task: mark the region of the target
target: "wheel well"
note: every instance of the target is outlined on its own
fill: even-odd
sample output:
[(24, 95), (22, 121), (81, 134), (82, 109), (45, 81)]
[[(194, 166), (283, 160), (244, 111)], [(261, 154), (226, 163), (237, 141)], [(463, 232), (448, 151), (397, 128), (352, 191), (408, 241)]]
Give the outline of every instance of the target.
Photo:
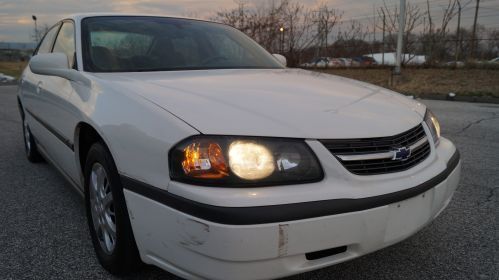
[(103, 139), (93, 127), (86, 123), (80, 123), (77, 128), (76, 138), (77, 142), (77, 150), (79, 162), (82, 174), (83, 174), (86, 160), (88, 152), (91, 146), (95, 143), (100, 141), (104, 144)]

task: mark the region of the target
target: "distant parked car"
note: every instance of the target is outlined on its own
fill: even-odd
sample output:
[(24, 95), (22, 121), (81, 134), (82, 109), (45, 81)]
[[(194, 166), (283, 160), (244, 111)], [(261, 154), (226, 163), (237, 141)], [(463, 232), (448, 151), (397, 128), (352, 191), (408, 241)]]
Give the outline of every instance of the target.
[(341, 67), (342, 65), (342, 63), (340, 59), (336, 58), (330, 58), (329, 60), (328, 67), (334, 68), (337, 67)]
[(488, 61), (490, 62), (488, 63), (494, 63), (499, 64), (499, 57), (497, 57)]
[(5, 75), (1, 73), (0, 74), (0, 83), (6, 83), (14, 80), (16, 78), (6, 75)]
[(352, 63), (351, 61), (351, 66), (356, 67), (358, 67), (362, 65), (362, 58), (358, 57), (355, 57), (351, 59)]
[(373, 65), (377, 63), (372, 57), (361, 56), (363, 57), (349, 58), (336, 58), (322, 57), (314, 59), (310, 62), (301, 64), (301, 67), (306, 68), (330, 68), (345, 67), (360, 66)]
[(312, 62), (304, 63), (303, 62), (302, 67), (307, 68), (323, 68), (330, 67), (330, 62), (329, 58), (325, 57), (319, 57), (321, 58), (316, 58), (311, 61)]
[(351, 67), (352, 65), (352, 59), (348, 58), (339, 58), (339, 59), (344, 67)]
[(462, 61), (451, 61), (444, 63), (444, 66), (449, 66), (461, 68), (465, 66), (465, 63)]
[(362, 66), (368, 66), (377, 65), (377, 63), (375, 59), (371, 57), (366, 56), (362, 56), (361, 58), (360, 56)]
[(328, 66), (329, 62), (330, 61), (326, 58), (320, 58), (317, 60), (316, 61), (314, 66), (317, 68), (326, 68)]

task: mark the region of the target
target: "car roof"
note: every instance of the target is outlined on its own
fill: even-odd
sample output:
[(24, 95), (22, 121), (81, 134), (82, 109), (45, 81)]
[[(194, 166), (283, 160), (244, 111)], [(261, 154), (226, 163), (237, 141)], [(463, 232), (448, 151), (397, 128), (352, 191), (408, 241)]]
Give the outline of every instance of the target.
[[(76, 21), (80, 21), (85, 18), (94, 17), (104, 17), (102, 16), (110, 17), (117, 16), (124, 17), (122, 16), (137, 17), (156, 17), (175, 18), (182, 19), (197, 20), (201, 20), (201, 19), (186, 17), (172, 15), (162, 14), (152, 14), (130, 13), (123, 13), (103, 12), (97, 12), (93, 13), (79, 13), (70, 15), (64, 19), (71, 19)], [(210, 22), (214, 22), (212, 21), (207, 21)], [(207, 20), (203, 20), (201, 21), (205, 21)]]

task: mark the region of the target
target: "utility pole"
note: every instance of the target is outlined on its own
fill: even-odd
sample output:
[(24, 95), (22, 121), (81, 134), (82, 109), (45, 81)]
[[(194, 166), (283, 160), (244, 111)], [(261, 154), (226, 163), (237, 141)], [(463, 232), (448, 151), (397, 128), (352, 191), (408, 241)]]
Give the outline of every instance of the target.
[(246, 30), (245, 23), (245, 1), (243, 0), (239, 3), (240, 20), (241, 28), (244, 28), (242, 29)]
[(318, 11), (313, 11), (314, 17), (314, 23), (317, 24), (317, 37), (319, 41), (317, 42), (315, 54), (315, 58), (318, 58), (321, 54), (322, 35), (321, 29), (322, 23), (321, 18), (321, 14), (320, 10), (316, 10)]
[(383, 22), (382, 39), (382, 65), (386, 64), (385, 63), (385, 39), (386, 21), (386, 17), (384, 9), (382, 9), (383, 17)]
[(456, 34), (455, 54), (455, 63), (457, 67), (457, 62), (459, 59), (460, 45), (460, 30), (461, 14), (462, 8), (460, 2), (460, 0), (457, 0), (458, 8), (458, 20)]
[(406, 4), (406, 0), (400, 0), (400, 5), (399, 26), (397, 44), (396, 62), (395, 73), (396, 75), (400, 75), (401, 73), (402, 51), (403, 39), (403, 35), (405, 28), (405, 16)]
[(317, 47), (316, 53), (316, 57), (326, 56), (325, 55), (324, 53), (327, 53), (328, 30), (328, 26), (329, 12), (326, 8), (322, 8), (314, 12), (317, 16), (316, 15), (317, 20), (313, 22), (318, 24), (317, 25), (317, 36), (319, 41)]
[(373, 3), (373, 41), (376, 41), (376, 15), (375, 6)]
[(39, 39), (39, 35), (37, 25), (37, 17), (34, 15), (32, 15), (32, 18), (34, 22), (35, 28), (35, 35), (34, 33), (35, 43), (39, 44), (38, 43)]
[(291, 57), (293, 55), (294, 45), (294, 39), (295, 41), (294, 34), (294, 27), (292, 15), (290, 15), (289, 24), (289, 29), (290, 31), (288, 33), (288, 52)]
[(472, 33), (471, 47), (470, 54), (470, 59), (472, 59), (474, 58), (475, 46), (475, 39), (476, 33), (477, 19), (478, 15), (479, 7), (480, 0), (476, 0), (476, 6), (474, 20), (473, 28)]
[(285, 31), (284, 27), (280, 27), (279, 31), (280, 31), (281, 38), (280, 47), (280, 54), (284, 54), (284, 31)]
[(429, 50), (428, 48), (429, 55), (428, 55), (430, 62), (433, 62), (433, 51), (435, 39), (433, 35), (433, 24), (432, 17), (430, 11), (431, 11), (430, 8), (429, 0), (427, 0), (427, 12), (429, 25), (428, 30), (429, 38), (428, 36), (429, 42)]
[[(328, 21), (329, 17), (328, 15), (326, 19), (325, 17), (324, 24), (325, 26), (323, 32), (324, 32), (325, 46), (325, 56), (328, 56)], [(327, 13), (329, 13), (328, 10)]]
[(423, 17), (423, 36), (426, 32), (426, 17), (427, 16)]
[(373, 57), (374, 59), (374, 48), (376, 41), (376, 9), (374, 3), (373, 5), (373, 34), (371, 46), (371, 54)]

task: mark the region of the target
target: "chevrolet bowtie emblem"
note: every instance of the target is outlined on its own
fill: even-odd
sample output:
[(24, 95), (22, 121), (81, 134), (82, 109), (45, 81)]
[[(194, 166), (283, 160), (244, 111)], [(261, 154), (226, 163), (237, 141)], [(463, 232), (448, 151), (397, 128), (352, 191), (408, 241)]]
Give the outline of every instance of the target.
[(411, 153), (411, 149), (406, 147), (402, 147), (393, 151), (394, 154), (392, 160), (397, 160), (404, 161), (408, 159), (410, 157)]

